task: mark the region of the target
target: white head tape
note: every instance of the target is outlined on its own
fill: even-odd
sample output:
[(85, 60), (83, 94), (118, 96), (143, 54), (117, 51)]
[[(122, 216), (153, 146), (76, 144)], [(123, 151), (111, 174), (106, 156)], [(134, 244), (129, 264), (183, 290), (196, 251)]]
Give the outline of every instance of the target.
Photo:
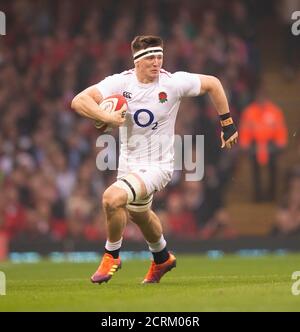
[(135, 63), (144, 58), (148, 56), (155, 55), (163, 55), (163, 51), (162, 47), (158, 46), (154, 47), (150, 47), (142, 50), (137, 51), (133, 56), (134, 62)]

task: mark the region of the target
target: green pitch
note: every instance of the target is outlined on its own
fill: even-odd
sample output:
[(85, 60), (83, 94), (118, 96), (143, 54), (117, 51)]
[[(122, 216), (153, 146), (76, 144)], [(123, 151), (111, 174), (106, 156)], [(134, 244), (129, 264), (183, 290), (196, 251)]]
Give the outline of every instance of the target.
[(295, 280), (290, 279), (293, 271), (300, 271), (300, 255), (298, 255), (251, 257), (243, 258), (235, 256), (226, 256), (222, 259), (212, 260), (202, 256), (177, 256), (177, 268), (173, 270), (164, 277), (160, 284), (142, 285), (140, 283), (148, 268), (150, 262), (138, 260), (123, 262), (123, 266), (107, 284), (97, 285), (90, 283), (89, 278), (96, 268), (98, 264), (55, 263), (45, 262), (34, 264), (16, 264), (6, 263), (0, 264), (0, 270), (5, 273), (7, 282), (6, 295), (0, 297), (0, 311), (147, 311), (161, 312), (166, 311), (192, 311), (196, 312), (205, 311), (300, 311), (300, 295), (296, 296), (292, 295), (291, 288)]

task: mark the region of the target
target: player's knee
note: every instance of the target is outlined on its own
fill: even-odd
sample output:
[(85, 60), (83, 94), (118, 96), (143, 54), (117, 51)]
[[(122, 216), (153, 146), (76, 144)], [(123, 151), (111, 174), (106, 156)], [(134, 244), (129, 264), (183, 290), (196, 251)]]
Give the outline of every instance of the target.
[(125, 206), (127, 202), (127, 193), (123, 190), (118, 188), (110, 187), (103, 193), (102, 201), (103, 207), (105, 211), (110, 213), (120, 208), (125, 207)]
[(131, 221), (138, 225), (142, 225), (149, 224), (150, 220), (150, 212), (149, 210), (141, 212), (138, 212), (129, 210), (129, 214), (130, 218)]

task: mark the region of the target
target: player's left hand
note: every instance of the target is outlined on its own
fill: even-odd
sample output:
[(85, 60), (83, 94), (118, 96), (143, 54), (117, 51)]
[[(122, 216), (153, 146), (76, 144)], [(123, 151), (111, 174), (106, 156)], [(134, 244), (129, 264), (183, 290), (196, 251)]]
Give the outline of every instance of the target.
[(222, 143), (221, 148), (227, 147), (225, 148), (231, 149), (233, 145), (237, 143), (238, 137), (238, 133), (236, 129), (235, 131), (232, 135), (228, 137), (228, 133), (226, 136), (226, 133), (223, 128), (222, 132), (221, 133), (221, 141)]
[(225, 148), (230, 149), (231, 149), (233, 145), (237, 143), (238, 135), (237, 129), (231, 116), (229, 112), (220, 115), (220, 121), (222, 128), (221, 139), (222, 145), (221, 143), (221, 148), (227, 147)]

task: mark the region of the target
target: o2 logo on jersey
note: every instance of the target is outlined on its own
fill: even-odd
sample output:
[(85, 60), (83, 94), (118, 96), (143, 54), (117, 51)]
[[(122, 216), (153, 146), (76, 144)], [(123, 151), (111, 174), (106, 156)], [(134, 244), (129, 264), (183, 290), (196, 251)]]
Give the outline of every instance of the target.
[(158, 123), (157, 121), (154, 121), (154, 115), (150, 110), (144, 109), (140, 109), (135, 112), (133, 117), (136, 124), (140, 127), (144, 128), (149, 126), (153, 126), (152, 127), (151, 129), (153, 130), (157, 129)]

